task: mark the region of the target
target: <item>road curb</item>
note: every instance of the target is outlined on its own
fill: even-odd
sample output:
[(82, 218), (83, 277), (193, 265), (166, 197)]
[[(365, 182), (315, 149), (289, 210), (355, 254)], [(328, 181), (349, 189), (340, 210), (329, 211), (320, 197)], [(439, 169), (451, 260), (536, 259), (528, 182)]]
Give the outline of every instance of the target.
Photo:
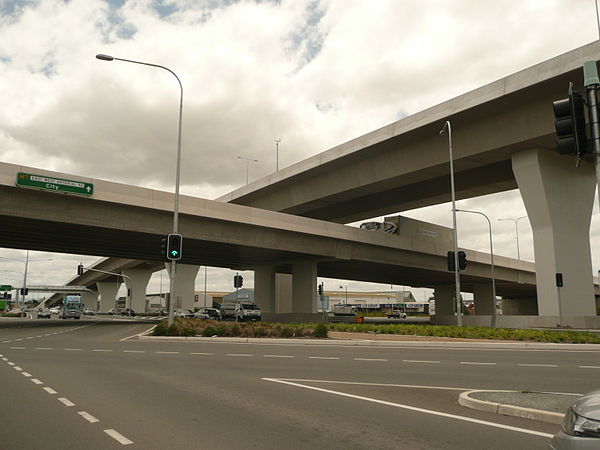
[(490, 412), (498, 414), (530, 419), (553, 424), (561, 424), (565, 414), (559, 413), (522, 407), (514, 405), (505, 404), (481, 400), (470, 397), (470, 393), (481, 392), (503, 392), (512, 393), (518, 391), (492, 390), (473, 390), (464, 392), (459, 395), (458, 402), (461, 406), (481, 411)]
[(572, 350), (600, 352), (600, 344), (568, 344), (517, 342), (472, 342), (424, 341), (405, 341), (399, 340), (391, 341), (360, 339), (305, 339), (283, 338), (256, 338), (234, 337), (210, 337), (192, 336), (188, 337), (176, 336), (140, 336), (140, 339), (149, 340), (170, 340), (229, 343), (280, 344), (326, 345), (347, 346), (380, 347), (414, 347), (447, 348), (475, 349), (479, 348), (507, 350), (511, 349), (546, 350)]

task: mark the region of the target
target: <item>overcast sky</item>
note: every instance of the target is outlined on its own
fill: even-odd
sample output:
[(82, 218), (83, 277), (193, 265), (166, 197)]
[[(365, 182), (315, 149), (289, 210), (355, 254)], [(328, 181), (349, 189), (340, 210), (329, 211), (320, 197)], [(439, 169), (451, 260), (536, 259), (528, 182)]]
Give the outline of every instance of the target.
[[(275, 139), (280, 139), (279, 164), (281, 169), (346, 141), (485, 84), (598, 39), (594, 0), (295, 0), (270, 1), (200, 0), (0, 0), (0, 161), (171, 191), (174, 181), (179, 91), (176, 80), (167, 71), (120, 62), (105, 62), (94, 59), (97, 53), (161, 64), (176, 72), (184, 85), (182, 193), (213, 199), (246, 183), (246, 163), (237, 156), (259, 160), (248, 164), (250, 182), (275, 171)], [(495, 253), (516, 257), (514, 224), (495, 220), (527, 215), (518, 191), (458, 202), (459, 208), (481, 210), (493, 220)], [(54, 259), (30, 264), (29, 283), (63, 284), (73, 276), (78, 262), (90, 263), (97, 258), (31, 252), (31, 259)], [(481, 251), (489, 251), (487, 223), (482, 217), (465, 215), (459, 218), (459, 245)], [(449, 204), (407, 212), (408, 216), (448, 226), (452, 223)], [(208, 290), (232, 290), (232, 274), (229, 270), (208, 268)], [(21, 263), (0, 259), (1, 282), (18, 283), (24, 269)], [(532, 235), (527, 219), (518, 223), (522, 259), (533, 260)], [(594, 270), (600, 267), (600, 222), (596, 200), (591, 235)], [(347, 285), (351, 289), (379, 289), (387, 286), (325, 280), (325, 290)], [(24, 250), (0, 249), (0, 257), (24, 259)], [(159, 291), (160, 275), (154, 274), (148, 291)], [(198, 276), (196, 287), (203, 290), (204, 276)], [(247, 272), (245, 285), (252, 286), (252, 273)], [(428, 292), (417, 289), (419, 300)]]

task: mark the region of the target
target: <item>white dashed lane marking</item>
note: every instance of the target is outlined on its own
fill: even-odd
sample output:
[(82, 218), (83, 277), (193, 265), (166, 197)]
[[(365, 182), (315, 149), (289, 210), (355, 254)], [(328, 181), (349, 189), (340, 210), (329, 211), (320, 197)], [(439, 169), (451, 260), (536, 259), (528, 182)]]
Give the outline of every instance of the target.
[(96, 352), (111, 352), (114, 350), (104, 349), (94, 349), (91, 351)]
[(232, 357), (251, 357), (255, 355), (250, 354), (228, 354), (225, 356)]
[(17, 350), (23, 349), (27, 349), (27, 347), (8, 347), (11, 349), (19, 349)]
[(169, 351), (157, 351), (154, 353), (161, 354), (178, 354), (181, 352)]
[(14, 366), (13, 369), (15, 369), (16, 371), (20, 371), (24, 370), (22, 368), (18, 366)]
[(371, 358), (354, 358), (354, 360), (359, 361), (374, 361), (387, 362), (388, 360), (389, 359)]
[(294, 356), (292, 355), (263, 355), (263, 357), (274, 358), (294, 358)]
[(583, 366), (578, 366), (579, 368), (590, 369), (600, 369), (600, 366), (591, 366), (581, 365)]
[(104, 432), (123, 445), (126, 445), (133, 444), (133, 441), (130, 440), (113, 429), (106, 429), (108, 430), (103, 430)]
[(53, 395), (54, 394), (58, 394), (56, 393), (58, 392), (53, 389), (49, 387), (44, 387), (43, 390), (44, 390), (48, 393)]
[(99, 422), (99, 420), (90, 414), (84, 411), (79, 411), (78, 414), (90, 423), (94, 423)]
[(32, 378), (31, 381), (32, 382), (37, 385), (39, 385), (43, 384), (43, 382), (36, 378)]
[(438, 361), (420, 360), (402, 360), (403, 362), (412, 363), (423, 363), (434, 364), (438, 364), (441, 362), (439, 361)]
[(460, 364), (465, 365), (495, 365), (498, 363), (492, 362), (460, 362)]
[(122, 352), (127, 353), (145, 353), (145, 351), (137, 350), (125, 350)]
[(66, 398), (62, 397), (64, 398), (58, 398), (57, 400), (64, 404), (66, 406), (70, 407), (75, 406), (75, 404)]
[(83, 349), (79, 348), (66, 348), (63, 350), (68, 351), (80, 351)]
[(213, 356), (214, 354), (215, 353), (198, 352), (193, 352), (188, 354), (192, 355), (196, 355)]
[(15, 366), (15, 363), (11, 362), (7, 362), (7, 364), (11, 366)]
[(315, 356), (311, 356), (307, 358), (311, 359), (328, 360), (338, 360), (341, 358), (337, 357), (323, 357)]
[(32, 375), (27, 372), (21, 372), (22, 375), (26, 377), (32, 377), (30, 376)]
[(35, 350), (52, 350), (55, 348), (40, 347), (39, 348), (35, 348)]
[(558, 367), (558, 365), (546, 364), (518, 364), (518, 366), (523, 367)]

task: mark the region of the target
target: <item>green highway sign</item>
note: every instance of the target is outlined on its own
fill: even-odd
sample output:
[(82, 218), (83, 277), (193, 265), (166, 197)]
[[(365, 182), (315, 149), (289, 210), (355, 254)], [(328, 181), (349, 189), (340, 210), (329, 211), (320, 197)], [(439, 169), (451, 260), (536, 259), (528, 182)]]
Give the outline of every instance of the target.
[(58, 192), (64, 192), (82, 195), (93, 195), (93, 184), (79, 181), (51, 177), (43, 175), (38, 175), (20, 172), (17, 175), (16, 185), (18, 186), (35, 188)]
[(0, 291), (12, 291), (13, 289), (12, 285), (0, 285)]

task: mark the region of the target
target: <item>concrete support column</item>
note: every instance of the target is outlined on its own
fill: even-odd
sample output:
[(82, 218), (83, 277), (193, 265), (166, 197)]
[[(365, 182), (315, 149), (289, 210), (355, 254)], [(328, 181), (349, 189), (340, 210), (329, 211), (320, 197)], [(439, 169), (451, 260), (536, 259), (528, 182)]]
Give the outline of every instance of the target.
[(537, 316), (538, 314), (537, 303), (536, 298), (518, 298), (514, 299), (502, 299), (502, 310), (503, 316), (516, 315), (530, 315)]
[(261, 310), (261, 312), (270, 313), (277, 312), (276, 307), (276, 274), (274, 266), (259, 266), (254, 268), (254, 292), (255, 302)]
[(96, 284), (98, 291), (100, 295), (100, 307), (99, 312), (103, 313), (107, 313), (110, 309), (115, 307), (116, 298), (122, 282), (120, 278), (116, 281), (112, 281), (98, 282)]
[[(574, 158), (562, 156), (550, 151), (537, 149), (512, 154), (512, 166), (529, 218), (533, 231), (536, 267), (537, 296), (539, 316), (559, 316), (559, 301), (561, 303), (563, 317), (576, 316), (591, 316), (595, 314), (590, 245), (589, 238), (591, 216), (596, 182), (593, 164), (583, 163), (576, 169)], [(556, 288), (555, 273), (563, 273), (564, 287)]]
[(124, 278), (126, 286), (130, 292), (130, 301), (127, 302), (128, 308), (130, 304), (132, 309), (137, 314), (144, 314), (146, 309), (146, 291), (148, 283), (153, 272), (151, 270), (143, 269), (126, 269), (121, 272), (129, 278)]
[(277, 273), (275, 279), (276, 283), (275, 287), (276, 291), (276, 300), (275, 304), (276, 312), (281, 313), (292, 313), (292, 275), (285, 273)]
[(292, 313), (317, 313), (317, 294), (316, 290), (317, 274), (317, 266), (315, 262), (301, 262), (292, 264), (293, 279), (292, 280)]
[(434, 292), (435, 306), (435, 316), (450, 316), (454, 315), (455, 311), (455, 304), (454, 300), (455, 292), (455, 285), (443, 285), (439, 286), (435, 286)]
[[(181, 308), (194, 310), (195, 280), (201, 266), (191, 265), (177, 264), (176, 266), (175, 291), (171, 298), (175, 309)], [(165, 263), (165, 265), (170, 277), (170, 263)]]
[(476, 284), (473, 286), (474, 304), (474, 311), (475, 315), (493, 315), (494, 308), (494, 304), (493, 291), (491, 283), (486, 283), (484, 284)]
[(97, 293), (88, 291), (84, 291), (83, 293), (82, 291), (82, 299), (84, 308), (90, 308), (96, 311), (98, 302), (97, 301), (98, 298)]

